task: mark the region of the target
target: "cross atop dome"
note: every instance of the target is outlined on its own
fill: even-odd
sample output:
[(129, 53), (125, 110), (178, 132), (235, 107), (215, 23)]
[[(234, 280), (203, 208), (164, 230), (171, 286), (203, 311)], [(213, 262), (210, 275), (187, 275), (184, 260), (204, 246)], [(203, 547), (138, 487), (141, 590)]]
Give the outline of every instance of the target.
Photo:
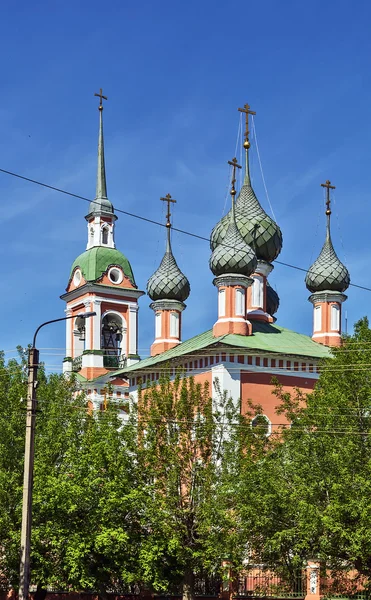
[(245, 113), (245, 133), (244, 135), (245, 137), (244, 147), (247, 151), (250, 147), (249, 136), (249, 115), (256, 115), (256, 112), (250, 110), (251, 106), (247, 103), (248, 104), (245, 104), (243, 108), (238, 108), (238, 112)]
[(100, 92), (98, 93), (96, 93), (93, 95), (100, 98), (100, 103), (98, 109), (98, 110), (103, 111), (103, 99), (106, 100), (108, 100), (108, 97), (104, 96), (102, 90), (102, 88), (100, 88)]
[(326, 180), (326, 182), (321, 184), (321, 187), (326, 188), (326, 215), (330, 216), (331, 215), (331, 211), (330, 204), (331, 203), (330, 196), (330, 189), (334, 190), (336, 187), (331, 185), (331, 184), (330, 180)]

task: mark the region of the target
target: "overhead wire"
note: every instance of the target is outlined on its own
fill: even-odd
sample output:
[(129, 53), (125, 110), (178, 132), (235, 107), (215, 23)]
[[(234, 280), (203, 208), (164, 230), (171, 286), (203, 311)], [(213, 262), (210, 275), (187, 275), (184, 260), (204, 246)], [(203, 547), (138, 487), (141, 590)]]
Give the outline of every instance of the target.
[(261, 161), (259, 149), (255, 126), (254, 115), (251, 115), (252, 119), (252, 123), (253, 137), (255, 143), (257, 154), (259, 164), (263, 183), (268, 203), (274, 220), (276, 221), (276, 219), (270, 199), (267, 187), (265, 180), (264, 174)]
[[(93, 204), (98, 202), (89, 198), (56, 187), (10, 171), (5, 169), (0, 168), (0, 172), (29, 182), (58, 192)], [(115, 207), (114, 211), (135, 218), (142, 221), (162, 227), (166, 227), (166, 224), (154, 220), (147, 217), (126, 211)], [(173, 230), (188, 236), (210, 243), (210, 238), (188, 231), (178, 228), (173, 228)], [(308, 269), (282, 261), (275, 260), (275, 264), (277, 264), (303, 272), (307, 273)], [(350, 286), (367, 291), (371, 292), (371, 288), (369, 287), (353, 283), (350, 283)], [(232, 248), (222, 242), (221, 244), (227, 248)]]

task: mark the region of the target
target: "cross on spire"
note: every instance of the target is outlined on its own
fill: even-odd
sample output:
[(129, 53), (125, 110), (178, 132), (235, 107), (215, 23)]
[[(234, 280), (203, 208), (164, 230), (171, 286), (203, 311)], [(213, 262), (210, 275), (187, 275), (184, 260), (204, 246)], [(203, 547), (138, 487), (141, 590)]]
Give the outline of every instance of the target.
[(161, 197), (160, 200), (166, 202), (167, 204), (167, 211), (166, 218), (167, 220), (166, 227), (169, 228), (171, 227), (170, 216), (171, 216), (170, 207), (170, 203), (176, 203), (176, 200), (172, 198), (170, 194), (168, 193), (165, 197)]
[(250, 110), (250, 106), (249, 104), (245, 104), (243, 108), (238, 108), (238, 112), (245, 113), (245, 139), (244, 146), (246, 150), (250, 147), (249, 136), (249, 125), (248, 121), (249, 115), (256, 115), (256, 112)]
[(242, 169), (240, 168), (242, 168), (238, 163), (236, 157), (235, 157), (231, 160), (233, 161), (228, 161), (228, 164), (231, 165), (233, 170), (231, 184), (232, 185), (230, 195), (231, 193), (232, 198), (236, 195), (236, 191), (234, 185), (236, 181), (236, 168)]
[(98, 108), (102, 111), (103, 109), (103, 98), (104, 100), (108, 100), (108, 98), (107, 97), (103, 95), (102, 88), (100, 88), (100, 92), (98, 93), (96, 93), (93, 95), (100, 98), (100, 103)]
[(326, 215), (330, 216), (331, 215), (330, 202), (330, 189), (336, 189), (336, 187), (331, 185), (331, 183), (328, 179), (326, 182), (321, 184), (322, 187), (326, 188)]

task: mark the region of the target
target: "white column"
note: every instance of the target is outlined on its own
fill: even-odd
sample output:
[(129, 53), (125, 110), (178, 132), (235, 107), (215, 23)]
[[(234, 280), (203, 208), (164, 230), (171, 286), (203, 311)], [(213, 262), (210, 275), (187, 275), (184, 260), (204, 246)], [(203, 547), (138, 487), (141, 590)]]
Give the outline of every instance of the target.
[(137, 355), (137, 315), (138, 307), (130, 305), (129, 308), (129, 321), (128, 325), (129, 333), (129, 342), (128, 355)]
[(93, 328), (93, 347), (92, 349), (96, 350), (100, 350), (101, 348), (101, 300), (94, 299), (92, 305), (93, 303), (92, 310), (97, 314), (91, 319)]
[[(91, 350), (91, 336), (92, 320), (96, 318), (86, 318), (85, 321), (85, 349), (87, 350)], [(84, 303), (85, 308), (85, 312), (90, 312), (91, 310), (91, 301), (88, 301)]]
[[(68, 357), (72, 357), (71, 339), (71, 320), (73, 319), (70, 319), (66, 321), (66, 352), (65, 356)], [(72, 314), (72, 309), (66, 307), (65, 311), (66, 317), (70, 317)]]

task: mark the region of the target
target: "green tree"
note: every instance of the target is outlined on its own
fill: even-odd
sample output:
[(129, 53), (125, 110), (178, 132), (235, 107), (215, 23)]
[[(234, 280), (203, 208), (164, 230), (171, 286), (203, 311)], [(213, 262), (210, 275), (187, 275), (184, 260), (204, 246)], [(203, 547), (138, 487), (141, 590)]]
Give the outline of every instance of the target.
[(279, 401), (278, 412), (286, 416), (291, 426), (283, 428), (278, 437), (270, 441), (265, 458), (255, 465), (243, 482), (242, 489), (253, 486), (257, 492), (256, 502), (247, 506), (242, 493), (240, 499), (241, 514), (249, 534), (251, 548), (265, 563), (279, 565), (285, 572), (294, 574), (310, 555), (320, 555), (332, 569), (354, 568), (367, 577), (371, 577), (371, 513), (369, 500), (371, 491), (371, 384), (370, 360), (371, 356), (371, 334), (367, 319), (362, 319), (355, 327), (354, 335), (345, 339), (342, 347), (333, 349), (333, 357), (324, 361), (318, 383), (313, 393), (304, 396), (299, 390), (294, 394), (285, 394), (278, 385), (275, 392)]
[(240, 561), (243, 549), (235, 543), (239, 529), (232, 496), (244, 441), (242, 432), (246, 430), (240, 421), (239, 407), (226, 395), (217, 390), (213, 401), (207, 384), (196, 384), (193, 378), (177, 378), (171, 383), (169, 376), (163, 376), (159, 384), (139, 390), (138, 407), (138, 444), (136, 454), (136, 461), (142, 473), (142, 488), (145, 492), (144, 506), (145, 510), (142, 516), (143, 535), (139, 556), (142, 579), (156, 590), (170, 591), (177, 582), (181, 587), (184, 600), (194, 597), (195, 576), (220, 573), (222, 560), (233, 553), (234, 563)]
[[(140, 503), (136, 497), (135, 466), (132, 460), (132, 441), (136, 436), (135, 424), (123, 427), (116, 407), (110, 404), (104, 412), (88, 414), (85, 395), (79, 392), (76, 380), (57, 375), (46, 377), (41, 367), (38, 374), (38, 410), (36, 421), (35, 457), (31, 553), (31, 583), (39, 585), (78, 590), (96, 590), (104, 597), (108, 589), (121, 589), (138, 579), (135, 549), (138, 545)], [(25, 356), (20, 352), (20, 359), (5, 364), (4, 357), (0, 356), (0, 497), (1, 583), (17, 588), (18, 582), (25, 425), (25, 402), (27, 393)]]

